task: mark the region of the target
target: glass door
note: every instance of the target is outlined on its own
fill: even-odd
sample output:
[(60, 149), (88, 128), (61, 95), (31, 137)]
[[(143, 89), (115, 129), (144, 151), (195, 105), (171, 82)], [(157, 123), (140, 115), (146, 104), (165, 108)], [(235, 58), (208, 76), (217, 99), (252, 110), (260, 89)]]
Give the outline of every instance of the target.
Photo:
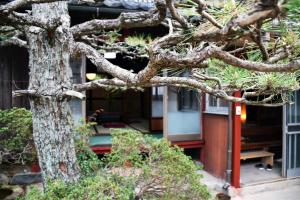
[(299, 91), (292, 93), (294, 94), (290, 97), (292, 102), (294, 102), (293, 104), (287, 105), (284, 108), (284, 119), (283, 121), (284, 125), (283, 144), (284, 142), (283, 149), (284, 154), (283, 160), (284, 158), (283, 169), (283, 173), (285, 177), (291, 177), (300, 176), (300, 93)]

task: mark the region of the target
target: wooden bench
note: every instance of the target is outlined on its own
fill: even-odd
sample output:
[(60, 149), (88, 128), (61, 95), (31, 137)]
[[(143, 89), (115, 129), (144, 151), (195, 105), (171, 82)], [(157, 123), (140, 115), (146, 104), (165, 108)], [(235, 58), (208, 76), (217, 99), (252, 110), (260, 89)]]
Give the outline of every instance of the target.
[(240, 159), (243, 160), (251, 159), (256, 158), (262, 158), (262, 162), (266, 164), (271, 164), (269, 165), (273, 166), (273, 161), (274, 153), (269, 152), (265, 151), (260, 151), (261, 150), (257, 151), (253, 151), (241, 152)]

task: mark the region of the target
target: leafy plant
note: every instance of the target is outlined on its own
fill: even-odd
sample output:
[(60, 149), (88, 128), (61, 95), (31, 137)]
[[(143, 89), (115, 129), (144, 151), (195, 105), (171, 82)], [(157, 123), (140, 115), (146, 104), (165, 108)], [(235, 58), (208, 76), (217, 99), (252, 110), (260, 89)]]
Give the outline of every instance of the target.
[(32, 161), (36, 158), (33, 140), (32, 137), (32, 115), (30, 111), (23, 108), (14, 108), (7, 110), (0, 110), (0, 151), (2, 155), (0, 158), (0, 164), (2, 158), (2, 162), (13, 163), (19, 163), (24, 164)]
[(81, 120), (79, 124), (75, 127), (75, 131), (80, 137), (75, 139), (76, 149), (75, 147), (76, 153), (77, 161), (82, 173), (84, 176), (88, 176), (95, 175), (95, 172), (99, 170), (100, 168), (100, 161), (97, 156), (90, 148), (88, 144), (88, 136), (91, 136), (93, 133), (90, 128), (98, 123), (93, 122), (89, 122), (87, 123), (86, 124), (84, 120)]
[(78, 141), (76, 141), (76, 152), (77, 162), (81, 170), (81, 174), (82, 174), (85, 176), (92, 176), (100, 169), (101, 163), (97, 156), (90, 148), (86, 143), (80, 140)]
[(59, 200), (63, 199), (68, 200), (113, 200), (117, 199), (124, 200), (132, 200), (134, 196), (134, 188), (132, 184), (128, 180), (123, 177), (118, 176), (110, 174), (104, 172), (98, 175), (92, 177), (88, 177), (81, 180), (75, 184), (66, 184), (59, 180), (52, 182), (48, 182), (46, 190), (42, 194), (37, 188), (33, 188), (26, 197), (19, 199), (34, 200)]
[[(58, 180), (53, 182), (49, 182), (44, 193), (39, 192), (37, 189), (32, 189), (28, 195), (22, 199), (31, 200), (53, 200), (64, 199), (73, 200), (77, 199), (92, 200), (96, 199), (107, 200), (118, 199), (122, 200), (143, 199), (155, 200), (156, 199), (166, 200), (170, 199), (175, 200), (199, 200), (203, 199), (205, 200), (210, 198), (210, 194), (206, 186), (201, 183), (201, 176), (198, 172), (199, 169), (189, 157), (187, 157), (179, 147), (171, 147), (167, 140), (161, 140), (150, 137), (146, 137), (139, 132), (127, 129), (112, 129), (113, 141), (111, 154), (107, 154), (102, 161), (102, 166), (103, 167), (84, 177), (77, 183), (73, 184), (66, 184)], [(83, 160), (90, 160), (90, 158), (84, 158)]]
[(95, 122), (90, 122), (86, 123), (82, 118), (77, 126), (75, 126), (75, 132), (80, 135), (80, 140), (85, 140), (83, 141), (87, 142), (89, 136), (93, 135), (95, 133), (90, 129), (94, 126), (98, 124)]
[(170, 142), (164, 139), (156, 139), (152, 137), (143, 135), (139, 132), (130, 130), (116, 129), (112, 131), (113, 138), (112, 147), (112, 153), (107, 155), (106, 159), (108, 169), (125, 169), (125, 172), (119, 171), (120, 175), (129, 173), (131, 177), (134, 177), (135, 187), (135, 194), (138, 199), (204, 199), (208, 199), (210, 196), (206, 186), (200, 182), (202, 176), (197, 173), (198, 168), (190, 158), (183, 153), (182, 149), (176, 146), (172, 148)]

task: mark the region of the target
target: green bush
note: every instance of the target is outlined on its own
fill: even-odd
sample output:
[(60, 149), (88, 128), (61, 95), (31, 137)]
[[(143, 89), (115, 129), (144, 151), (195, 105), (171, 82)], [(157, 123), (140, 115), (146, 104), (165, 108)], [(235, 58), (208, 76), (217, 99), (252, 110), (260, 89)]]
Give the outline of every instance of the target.
[(113, 138), (112, 151), (105, 159), (107, 167), (111, 169), (129, 167), (137, 169), (132, 176), (135, 178), (135, 193), (138, 198), (145, 199), (172, 199), (176, 200), (191, 199), (210, 199), (210, 194), (206, 186), (200, 183), (201, 177), (203, 176), (197, 173), (199, 169), (190, 158), (184, 154), (182, 149), (176, 146), (172, 148), (170, 142), (164, 139), (158, 139), (148, 136), (146, 136), (136, 131), (120, 129), (116, 129), (112, 131)]
[(201, 183), (201, 175), (197, 172), (198, 168), (190, 158), (185, 155), (180, 147), (171, 147), (167, 140), (160, 140), (145, 136), (136, 131), (120, 129), (116, 129), (112, 131), (113, 139), (112, 150), (111, 154), (107, 154), (101, 162), (101, 168), (98, 168), (100, 165), (96, 159), (96, 155), (91, 151), (86, 149), (85, 143), (78, 149), (84, 149), (82, 157), (78, 156), (78, 161), (84, 175), (78, 183), (68, 185), (60, 181), (49, 182), (43, 194), (34, 188), (24, 199), (29, 200), (33, 200), (37, 199), (46, 200), (66, 199), (71, 200), (79, 199), (90, 200), (96, 199), (107, 200), (111, 199), (124, 200), (142, 199), (189, 200), (205, 200), (210, 198), (210, 194), (206, 186)]
[(0, 164), (1, 162), (16, 163), (20, 163), (24, 164), (27, 162), (31, 162), (35, 158), (35, 154), (34, 145), (32, 137), (32, 115), (30, 111), (23, 108), (13, 108), (8, 110), (0, 110), (0, 150), (4, 156), (0, 157)]
[(88, 177), (83, 179), (77, 183), (68, 185), (60, 181), (49, 182), (45, 191), (42, 193), (36, 188), (31, 189), (28, 195), (24, 198), (19, 199), (28, 200), (89, 200), (111, 200), (115, 199), (120, 200), (132, 200), (134, 196), (134, 188), (132, 183), (131, 185), (129, 181), (122, 177), (104, 173), (101, 173), (101, 175), (97, 175), (93, 177)]
[(77, 161), (83, 175), (86, 176), (90, 176), (94, 175), (96, 171), (100, 169), (100, 165), (101, 163), (97, 156), (91, 149), (88, 144), (88, 136), (90, 136), (92, 132), (91, 130), (92, 126), (96, 124), (97, 123), (92, 122), (86, 123), (82, 119), (80, 123), (75, 128), (75, 132), (80, 135), (77, 135), (80, 137), (75, 138), (76, 152)]
[(91, 176), (95, 174), (96, 171), (100, 169), (101, 163), (97, 156), (90, 148), (85, 142), (80, 141), (76, 141), (76, 152), (77, 162), (81, 170), (82, 175), (87, 176)]

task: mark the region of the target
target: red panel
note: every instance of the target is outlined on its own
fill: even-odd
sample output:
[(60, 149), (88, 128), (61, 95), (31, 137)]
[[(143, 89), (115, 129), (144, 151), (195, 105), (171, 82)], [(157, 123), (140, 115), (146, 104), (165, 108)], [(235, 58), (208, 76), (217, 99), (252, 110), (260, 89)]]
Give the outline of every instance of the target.
[(205, 154), (204, 161), (204, 169), (208, 172), (215, 176), (223, 179), (226, 177), (227, 159), (227, 146), (228, 119), (228, 115), (224, 115), (214, 114), (205, 113), (203, 117), (205, 122), (203, 123), (205, 135), (205, 144), (203, 150)]
[[(241, 120), (240, 115), (236, 115), (236, 107), (242, 105), (239, 103), (233, 103), (232, 116), (233, 124), (232, 122), (233, 128), (232, 126), (233, 134), (233, 145), (232, 164), (232, 183), (231, 183), (234, 187), (239, 188), (240, 186), (240, 162), (241, 142)], [(234, 96), (236, 97), (240, 97), (241, 95), (241, 93), (239, 92), (235, 92)]]
[[(172, 145), (176, 145), (184, 149), (201, 148), (204, 146), (204, 142), (199, 140), (200, 141), (186, 141), (176, 142), (172, 142)], [(93, 146), (95, 147), (91, 147), (92, 151), (93, 151), (97, 154), (101, 154), (110, 153), (111, 149), (111, 146)]]
[(184, 149), (200, 148), (202, 148), (204, 146), (204, 142), (200, 140), (198, 141), (186, 141), (176, 142), (172, 142), (172, 145), (176, 145)]
[(91, 147), (92, 151), (93, 151), (97, 154), (101, 154), (110, 153), (111, 151), (111, 146), (94, 146), (96, 147)]

